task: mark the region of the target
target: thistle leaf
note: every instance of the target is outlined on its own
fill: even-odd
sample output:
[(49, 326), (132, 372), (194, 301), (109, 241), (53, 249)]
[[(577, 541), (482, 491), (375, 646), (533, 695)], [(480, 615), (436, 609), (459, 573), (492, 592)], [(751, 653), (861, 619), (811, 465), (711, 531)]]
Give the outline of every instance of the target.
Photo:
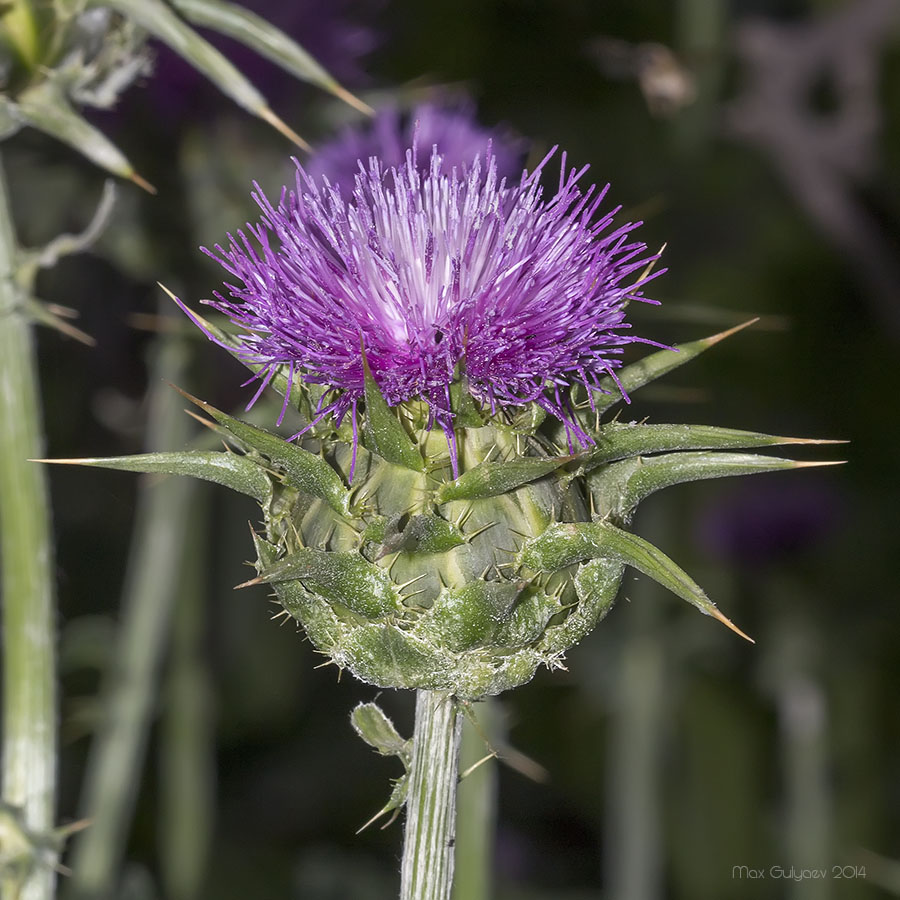
[(337, 472), (322, 458), (265, 430), (234, 418), (176, 387), (181, 394), (209, 415), (242, 443), (264, 455), (283, 472), (288, 483), (300, 490), (324, 500), (334, 511), (345, 517), (349, 515), (350, 495)]
[(93, 4), (109, 7), (119, 12), (145, 29), (164, 43), (203, 74), (238, 105), (267, 122), (303, 149), (310, 150), (309, 145), (272, 112), (263, 96), (241, 72), (235, 67), (214, 47), (187, 24), (163, 0), (92, 0)]
[(433, 514), (424, 514), (413, 516), (396, 516), (385, 523), (384, 534), (380, 540), (382, 547), (377, 556), (381, 557), (397, 552), (444, 553), (467, 542), (459, 528), (441, 517)]
[(605, 616), (613, 606), (624, 572), (624, 564), (618, 560), (598, 558), (587, 562), (580, 567), (574, 581), (578, 603), (564, 621), (547, 629), (540, 646), (542, 652), (547, 653), (563, 652), (586, 637)]
[(809, 444), (830, 442), (775, 436), (760, 433), (702, 425), (636, 424), (609, 423), (602, 426), (595, 436), (595, 445), (577, 458), (579, 463), (577, 474), (587, 473), (602, 464), (630, 457), (665, 451), (698, 450), (720, 450), (772, 446), (790, 444)]
[(695, 358), (708, 349), (726, 338), (744, 329), (759, 319), (752, 319), (747, 322), (725, 331), (700, 340), (678, 345), (673, 350), (664, 350), (653, 353), (634, 363), (624, 367), (617, 372), (617, 380), (607, 376), (599, 382), (602, 390), (609, 393), (595, 395), (594, 405), (597, 412), (602, 412), (624, 399), (622, 389), (628, 394)]
[(282, 31), (255, 13), (239, 5), (218, 0), (173, 0), (173, 6), (196, 26), (211, 28), (236, 40), (269, 59), (288, 72), (331, 93), (367, 115), (374, 114), (372, 109), (340, 85), (303, 47)]
[(753, 641), (723, 615), (695, 582), (675, 563), (660, 550), (645, 540), (620, 529), (607, 522), (552, 524), (539, 536), (527, 542), (519, 554), (519, 563), (535, 571), (555, 571), (585, 560), (600, 558), (612, 560), (631, 566), (654, 580), (707, 615), (713, 616), (745, 639)]
[(430, 642), (437, 639), (437, 643), (453, 652), (462, 652), (487, 643), (492, 637), (500, 625), (508, 619), (523, 585), (506, 582), (475, 581), (455, 590), (443, 590), (427, 614), (420, 622), (421, 634), (427, 634)]
[(407, 765), (411, 756), (410, 741), (401, 737), (390, 719), (378, 705), (372, 702), (358, 704), (351, 713), (351, 725), (362, 740), (381, 754), (388, 756), (398, 756)]
[(36, 298), (29, 297), (24, 300), (24, 308), (35, 322), (50, 327), (67, 336), (88, 346), (93, 346), (97, 343), (94, 338), (75, 326), (69, 320), (68, 309), (63, 312), (64, 308), (51, 304), (46, 303)]
[(667, 487), (686, 482), (732, 476), (748, 475), (834, 463), (813, 463), (753, 454), (702, 452), (684, 452), (646, 458), (640, 457), (615, 463), (589, 478), (589, 485), (595, 500), (596, 507), (620, 521), (628, 522), (637, 505), (650, 494)]
[(362, 356), (365, 383), (365, 418), (364, 431), (367, 447), (389, 462), (422, 473), (425, 467), (423, 458), (403, 427), (394, 411), (389, 407), (374, 378), (363, 349)]
[(273, 583), (299, 580), (307, 590), (330, 601), (340, 603), (353, 612), (368, 619), (378, 619), (400, 611), (401, 603), (398, 593), (384, 570), (370, 563), (356, 552), (325, 551), (308, 548), (299, 548), (272, 566), (264, 569), (257, 578), (238, 586), (243, 587), (262, 582)]
[[(158, 281), (158, 285), (171, 300), (178, 306), (209, 340), (226, 350), (237, 360), (255, 374), (260, 375), (267, 367), (247, 359), (246, 352), (238, 340), (187, 306), (164, 285)], [(288, 381), (289, 366), (281, 365), (276, 370), (269, 383), (270, 387), (283, 396), (293, 387)], [(301, 392), (292, 390), (292, 396), (299, 396)], [(299, 408), (295, 402), (292, 407)]]
[(184, 475), (216, 483), (251, 497), (264, 506), (268, 506), (272, 495), (271, 482), (263, 469), (248, 458), (234, 453), (217, 451), (182, 451), (178, 452), (161, 452), (119, 457), (71, 459), (41, 459), (34, 462), (81, 465), (148, 474)]
[(518, 458), (500, 462), (483, 462), (464, 473), (456, 480), (443, 483), (435, 493), (435, 503), (440, 504), (455, 500), (488, 498), (506, 493), (549, 474), (572, 460), (572, 455), (562, 457), (534, 457)]
[(387, 827), (396, 817), (397, 813), (396, 811), (400, 809), (406, 804), (409, 790), (408, 780), (408, 774), (405, 774), (397, 779), (388, 801), (376, 814), (357, 830), (356, 834), (359, 834), (380, 818), (390, 812), (395, 812), (395, 814), (384, 827)]
[(23, 92), (16, 103), (5, 101), (6, 113), (21, 122), (47, 134), (68, 145), (100, 167), (118, 176), (129, 179), (150, 193), (156, 193), (155, 188), (138, 175), (123, 153), (101, 132), (74, 110), (59, 87), (53, 81), (45, 80)]

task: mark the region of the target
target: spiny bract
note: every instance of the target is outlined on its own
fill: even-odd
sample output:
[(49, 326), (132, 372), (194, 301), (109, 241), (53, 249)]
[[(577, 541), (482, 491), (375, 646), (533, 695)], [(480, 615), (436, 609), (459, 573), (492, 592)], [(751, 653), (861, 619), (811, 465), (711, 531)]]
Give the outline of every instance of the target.
[(446, 691), (466, 700), (493, 695), (529, 680), (540, 665), (552, 667), (610, 610), (627, 564), (645, 573), (687, 601), (731, 626), (688, 575), (658, 549), (627, 530), (637, 503), (656, 490), (685, 481), (794, 468), (804, 463), (736, 451), (797, 440), (711, 427), (603, 422), (603, 413), (648, 382), (697, 356), (724, 335), (653, 353), (641, 361), (622, 368), (621, 347), (634, 340), (624, 315), (627, 302), (640, 299), (654, 258), (629, 237), (633, 224), (611, 229), (611, 214), (597, 214), (604, 192), (579, 192), (580, 171), (562, 172), (558, 192), (545, 201), (536, 171), (509, 188), (497, 180), (493, 162), (446, 174), (436, 149), (427, 176), (420, 175), (411, 150), (405, 167), (385, 172), (376, 160), (361, 168), (352, 201), (299, 173), (296, 192), (284, 191), (277, 208), (259, 194), (263, 223), (250, 227), (256, 246), (242, 233), (212, 253), (240, 283), (211, 303), (243, 331), (231, 336), (181, 305), (204, 332), (282, 394), (305, 423), (290, 442), (193, 399), (239, 452), (192, 452), (92, 461), (100, 466), (194, 474), (254, 496), (264, 511), (264, 534), (254, 534), (259, 582), (271, 584), (286, 613), (300, 621), (313, 644), (339, 666), (378, 686)]

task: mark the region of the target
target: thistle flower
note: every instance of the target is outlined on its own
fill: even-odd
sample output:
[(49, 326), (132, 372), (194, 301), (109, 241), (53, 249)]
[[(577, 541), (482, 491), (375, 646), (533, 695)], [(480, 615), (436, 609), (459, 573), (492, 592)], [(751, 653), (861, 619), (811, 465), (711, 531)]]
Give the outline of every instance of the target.
[[(499, 178), (517, 178), (521, 170), (527, 143), (503, 128), (487, 129), (477, 121), (473, 104), (465, 99), (452, 102), (422, 102), (405, 113), (393, 105), (380, 108), (374, 118), (347, 126), (329, 141), (318, 145), (303, 168), (317, 183), (324, 175), (331, 183), (344, 187), (346, 195), (350, 196), (360, 164), (376, 156), (384, 168), (405, 166), (407, 148), (414, 146), (429, 149), (436, 145), (440, 148), (444, 170), (468, 168), (489, 142)], [(428, 175), (430, 157), (425, 153), (418, 156), (421, 174)]]
[(428, 404), (431, 420), (447, 432), (454, 475), (459, 472), (453, 430), (455, 412), (451, 385), (464, 379), (469, 395), (491, 414), (533, 403), (563, 422), (570, 447), (593, 442), (573, 413), (567, 391), (579, 383), (591, 396), (620, 365), (623, 346), (636, 341), (656, 343), (633, 335), (624, 310), (629, 300), (644, 300), (641, 274), (653, 260), (644, 244), (631, 238), (635, 223), (613, 226), (616, 209), (598, 214), (608, 189), (578, 187), (587, 169), (567, 170), (564, 153), (557, 190), (547, 198), (539, 179), (551, 155), (512, 186), (498, 176), (496, 158), (489, 144), (483, 160), (477, 155), (469, 166), (447, 169), (442, 154), (435, 147), (426, 175), (419, 172), (417, 147), (407, 150), (405, 164), (389, 170), (375, 157), (359, 169), (349, 201), (326, 177), (317, 182), (298, 164), (295, 191), (284, 191), (276, 207), (257, 189), (254, 198), (262, 210), (262, 220), (208, 253), (241, 283), (227, 284), (229, 294), (208, 302), (243, 329), (238, 356), (259, 368), (261, 384), (252, 404), (281, 366), (324, 388), (315, 411), (315, 422), (332, 415), (338, 425), (349, 411), (356, 431), (357, 408), (365, 394), (365, 362), (389, 406), (420, 399)]
[[(659, 489), (693, 480), (785, 470), (813, 464), (732, 450), (803, 442), (795, 439), (703, 426), (601, 422), (601, 414), (632, 391), (700, 354), (731, 332), (658, 352), (620, 369), (623, 346), (636, 340), (624, 316), (626, 303), (640, 299), (653, 257), (631, 235), (635, 224), (612, 225), (615, 211), (599, 213), (607, 191), (577, 186), (586, 171), (562, 168), (556, 193), (546, 198), (539, 179), (550, 157), (511, 186), (499, 177), (493, 152), (449, 172), (436, 148), (423, 176), (414, 145), (402, 166), (389, 170), (376, 158), (361, 166), (349, 201), (325, 178), (318, 182), (298, 166), (296, 186), (274, 205), (257, 189), (262, 220), (211, 252), (237, 282), (210, 302), (244, 332), (231, 337), (181, 306), (210, 337), (246, 363), (262, 383), (282, 390), (286, 410), (295, 380), (307, 388), (301, 398), (311, 424), (350, 417), (353, 429), (326, 426), (293, 444), (186, 395), (213, 419), (208, 423), (238, 451), (187, 451), (79, 461), (123, 470), (185, 474), (216, 482), (253, 497), (262, 507), (264, 533), (253, 532), (258, 576), (241, 585), (270, 584), (284, 615), (298, 621), (318, 651), (368, 684), (418, 690), (413, 741), (405, 741), (376, 704), (361, 704), (352, 715), (357, 732), (381, 753), (397, 755), (407, 770), (378, 816), (408, 805), (401, 897), (450, 897), (458, 738), (457, 700), (479, 700), (526, 683), (541, 665), (552, 668), (608, 614), (629, 565), (739, 633), (693, 580), (658, 548), (628, 531), (637, 504)], [(566, 456), (559, 447), (567, 441), (587, 448)]]

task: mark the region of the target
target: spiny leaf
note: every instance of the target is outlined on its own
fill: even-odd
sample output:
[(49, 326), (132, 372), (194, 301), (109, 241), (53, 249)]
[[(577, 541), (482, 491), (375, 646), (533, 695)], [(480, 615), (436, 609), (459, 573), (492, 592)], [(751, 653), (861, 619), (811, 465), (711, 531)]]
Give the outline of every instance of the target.
[(588, 561), (579, 568), (574, 580), (578, 603), (561, 623), (547, 628), (540, 645), (541, 653), (557, 653), (565, 651), (586, 637), (612, 608), (623, 577), (624, 564), (618, 560), (598, 558)]
[(378, 705), (372, 702), (358, 704), (351, 713), (351, 725), (363, 741), (383, 755), (400, 757), (406, 764), (410, 761), (410, 741), (404, 739), (400, 736), (391, 720)]
[(389, 799), (385, 805), (370, 819), (357, 830), (356, 835), (362, 832), (384, 815), (392, 811), (396, 814), (390, 818), (383, 828), (385, 828), (396, 818), (397, 812), (400, 809), (406, 804), (408, 795), (408, 774), (405, 774), (396, 781)]
[[(245, 349), (238, 340), (218, 327), (185, 304), (164, 285), (158, 281), (158, 285), (165, 293), (208, 339), (228, 352), (237, 360), (255, 374), (259, 374), (268, 367), (262, 364), (256, 363), (247, 359)], [(293, 385), (289, 385), (288, 380), (289, 366), (283, 365), (276, 370), (269, 383), (270, 387), (283, 396), (291, 389), (291, 396), (295, 398), (300, 396), (300, 392), (293, 389)], [(298, 403), (292, 403), (293, 408), (298, 408)]]
[(421, 473), (425, 468), (422, 456), (406, 432), (396, 415), (387, 404), (372, 374), (363, 348), (361, 348), (365, 382), (365, 416), (364, 431), (368, 448), (390, 462)]
[(211, 0), (173, 0), (174, 6), (190, 21), (197, 26), (211, 28), (238, 41), (271, 60), (285, 70), (299, 78), (323, 88), (367, 115), (372, 115), (374, 110), (344, 88), (299, 44), (283, 32), (255, 13), (236, 4)]
[(382, 618), (401, 609), (401, 602), (393, 584), (384, 570), (370, 563), (356, 552), (325, 551), (308, 548), (299, 548), (272, 566), (263, 570), (258, 577), (237, 586), (241, 588), (259, 583), (271, 583), (298, 580), (310, 591), (328, 600), (342, 604), (355, 613), (370, 619)]
[(412, 516), (396, 516), (384, 523), (384, 534), (380, 541), (382, 546), (378, 554), (381, 557), (397, 552), (444, 553), (467, 542), (466, 539), (457, 526), (435, 514), (424, 514)]
[(597, 508), (620, 520), (628, 521), (637, 505), (650, 494), (667, 487), (686, 482), (724, 477), (759, 474), (775, 471), (838, 464), (832, 461), (822, 462), (805, 462), (753, 454), (702, 452), (684, 452), (646, 458), (640, 457), (615, 463), (589, 478), (589, 487), (594, 495)]
[(502, 624), (508, 620), (518, 597), (524, 587), (522, 583), (474, 581), (460, 588), (442, 591), (422, 621), (422, 627), (428, 629), (430, 635), (436, 635), (441, 645), (453, 652), (462, 652), (487, 643)]
[(217, 50), (186, 23), (162, 0), (91, 0), (92, 5), (110, 7), (141, 26), (164, 43), (202, 73), (224, 93), (240, 106), (267, 122), (303, 149), (310, 150), (309, 145), (277, 116), (269, 107), (264, 97), (240, 71), (236, 68)]
[(542, 477), (554, 471), (574, 458), (570, 456), (562, 457), (533, 457), (517, 458), (501, 462), (483, 462), (464, 473), (454, 481), (443, 483), (435, 493), (435, 502), (441, 504), (452, 500), (473, 499), (481, 499), (501, 495)]
[(595, 445), (577, 457), (578, 466), (576, 470), (578, 474), (589, 472), (601, 464), (628, 457), (675, 450), (718, 450), (772, 446), (790, 444), (814, 444), (837, 443), (833, 441), (784, 437), (746, 431), (701, 425), (637, 424), (607, 423), (595, 436)]
[(602, 412), (621, 401), (623, 397), (620, 387), (629, 395), (644, 385), (695, 358), (711, 347), (728, 337), (756, 322), (756, 318), (735, 327), (703, 339), (679, 345), (672, 350), (664, 350), (653, 353), (635, 363), (625, 366), (617, 372), (618, 385), (615, 379), (608, 377), (601, 380), (600, 386), (608, 394), (596, 394), (594, 400), (596, 411)]
[(53, 81), (45, 80), (23, 92), (16, 103), (7, 100), (5, 104), (8, 113), (20, 121), (65, 143), (102, 168), (116, 175), (129, 179), (151, 194), (156, 194), (155, 188), (137, 174), (125, 156), (102, 132), (95, 128), (70, 106), (61, 89)]
[(68, 459), (41, 459), (34, 462), (80, 465), (149, 474), (185, 475), (217, 483), (252, 497), (265, 507), (270, 502), (272, 491), (271, 483), (264, 470), (248, 458), (229, 452), (203, 451), (182, 451), (151, 453), (120, 457)]
[(585, 560), (599, 558), (612, 559), (637, 569), (704, 613), (714, 617), (748, 641), (753, 641), (721, 613), (696, 583), (675, 563), (660, 550), (645, 540), (620, 529), (606, 522), (552, 524), (539, 536), (526, 542), (519, 556), (519, 563), (535, 571), (555, 571)]
[(258, 451), (284, 472), (288, 483), (300, 490), (322, 499), (339, 514), (345, 516), (349, 514), (350, 496), (339, 475), (325, 460), (278, 436), (250, 424), (234, 418), (176, 387), (181, 394), (203, 410), (244, 444)]
[(97, 343), (93, 337), (75, 326), (67, 319), (71, 318), (66, 309), (55, 305), (46, 303), (35, 298), (30, 297), (25, 300), (24, 306), (29, 315), (38, 323), (50, 327), (67, 336), (88, 346), (93, 346)]

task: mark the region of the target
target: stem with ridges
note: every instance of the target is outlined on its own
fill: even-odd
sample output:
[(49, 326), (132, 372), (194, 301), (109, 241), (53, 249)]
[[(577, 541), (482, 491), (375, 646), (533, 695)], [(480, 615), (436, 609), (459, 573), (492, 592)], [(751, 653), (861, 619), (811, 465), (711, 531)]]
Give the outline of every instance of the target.
[[(0, 162), (0, 570), (3, 624), (3, 704), (2, 801), (21, 809), (25, 828), (33, 834), (48, 837), (54, 825), (56, 782), (56, 686), (53, 558), (49, 511), (49, 491), (44, 468), (27, 460), (43, 456), (43, 433), (38, 376), (31, 324), (22, 307), (22, 292), (15, 278), (17, 248), (3, 170)], [(54, 893), (55, 873), (49, 864), (37, 867), (26, 880), (18, 900), (48, 900)]]
[(461, 723), (455, 700), (449, 693), (419, 690), (417, 694), (415, 724), (401, 875), (401, 900), (447, 900), (450, 896), (453, 874), (458, 763)]
[[(170, 633), (171, 614), (177, 591), (188, 517), (196, 492), (196, 484), (173, 476), (161, 481), (145, 475), (140, 491), (122, 603), (121, 624), (117, 645), (103, 687), (104, 718), (90, 750), (81, 800), (82, 814), (93, 823), (75, 842), (71, 862), (73, 874), (67, 885), (68, 896), (86, 900), (113, 894), (130, 829), (148, 737), (158, 700), (160, 666)], [(162, 337), (154, 350), (155, 357), (151, 369), (151, 408), (148, 427), (148, 449), (183, 445), (189, 436), (188, 420), (181, 409), (182, 403), (165, 381), (179, 379), (189, 355), (183, 340)]]

